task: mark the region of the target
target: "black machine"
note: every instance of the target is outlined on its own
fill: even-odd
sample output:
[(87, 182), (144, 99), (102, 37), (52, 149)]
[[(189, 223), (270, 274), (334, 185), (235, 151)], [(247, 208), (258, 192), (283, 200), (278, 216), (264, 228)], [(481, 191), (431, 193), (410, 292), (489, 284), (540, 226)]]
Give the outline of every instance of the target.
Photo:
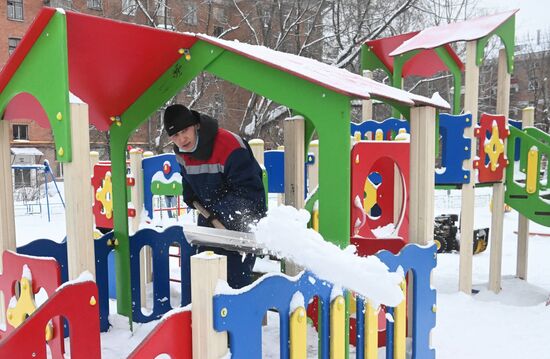
[[(457, 238), (458, 228), (457, 224), (458, 220), (458, 215), (454, 214), (443, 214), (435, 218), (434, 237), (434, 241), (438, 248), (437, 253), (447, 253), (457, 251), (460, 249), (460, 243)], [(473, 241), (473, 254), (477, 254), (486, 250), (489, 238), (489, 228), (483, 228), (474, 230)]]

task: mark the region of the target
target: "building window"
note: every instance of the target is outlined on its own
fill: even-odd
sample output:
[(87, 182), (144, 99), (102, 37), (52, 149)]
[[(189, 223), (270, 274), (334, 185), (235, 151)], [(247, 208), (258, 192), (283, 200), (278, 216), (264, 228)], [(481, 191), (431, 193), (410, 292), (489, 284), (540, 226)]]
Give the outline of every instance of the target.
[(219, 26), (214, 26), (213, 34), (215, 37), (219, 37), (223, 32), (223, 27)]
[(21, 39), (19, 38), (9, 38), (8, 41), (8, 53), (11, 57), (11, 55), (15, 50), (15, 49), (18, 45)]
[(533, 78), (528, 81), (528, 91), (531, 92), (535, 92), (539, 89), (539, 85), (538, 80)]
[(165, 17), (169, 16), (167, 4), (166, 0), (156, 0), (156, 13), (157, 17), (159, 20), (163, 20)]
[(136, 0), (122, 0), (122, 12), (123, 14), (131, 16), (135, 16), (137, 8), (137, 5)]
[(8, 0), (7, 3), (7, 15), (8, 19), (13, 20), (23, 20), (23, 0)]
[(29, 140), (28, 131), (28, 125), (16, 124), (17, 125), (13, 125), (13, 139), (16, 140)]
[(227, 23), (227, 19), (226, 15), (225, 8), (224, 8), (217, 7), (213, 8), (213, 13), (215, 20), (216, 20), (220, 23)]
[(73, 8), (72, 0), (44, 0), (45, 5), (56, 8), (61, 8), (69, 10), (72, 10)]
[(102, 8), (101, 0), (87, 0), (87, 7), (90, 9), (97, 10), (101, 10)]
[(30, 187), (31, 185), (31, 170), (29, 169), (14, 169), (14, 184), (15, 188)]
[(187, 3), (184, 8), (184, 12), (183, 21), (187, 24), (192, 25), (196, 25), (198, 24), (197, 5), (194, 3)]

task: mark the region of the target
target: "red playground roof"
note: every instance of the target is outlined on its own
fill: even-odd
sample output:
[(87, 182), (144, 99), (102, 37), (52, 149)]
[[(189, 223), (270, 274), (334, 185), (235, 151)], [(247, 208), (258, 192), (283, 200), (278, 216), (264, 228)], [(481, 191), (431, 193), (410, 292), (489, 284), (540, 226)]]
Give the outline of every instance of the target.
[[(161, 75), (181, 57), (180, 49), (190, 49), (198, 41), (204, 41), (301, 78), (331, 90), (351, 97), (368, 99), (372, 96), (389, 99), (411, 106), (422, 104), (445, 109), (449, 108), (449, 104), (440, 98), (431, 99), (413, 94), (384, 85), (349, 72), (311, 59), (233, 41), (227, 41), (207, 36), (168, 31), (66, 11), (69, 84), (70, 92), (89, 105), (90, 121), (98, 130), (107, 130), (112, 124), (110, 117), (123, 114)], [(44, 8), (35, 20), (13, 55), (0, 73), (0, 92), (4, 89), (56, 11), (50, 8)], [(40, 111), (31, 112), (18, 110), (25, 97), (11, 102), (7, 107), (5, 119), (21, 118), (23, 114), (33, 113), (38, 115)], [(48, 121), (34, 117), (37, 122), (47, 125)]]
[(488, 35), (515, 14), (518, 10), (517, 9), (489, 16), (481, 17), (470, 20), (442, 25), (440, 26), (428, 28), (423, 30), (417, 35), (406, 41), (400, 46), (388, 55), (395, 56), (414, 50), (421, 49), (432, 49), (447, 44), (460, 41), (468, 41), (480, 39)]
[[(447, 70), (447, 67), (432, 48), (421, 52), (406, 62), (402, 71), (402, 77), (414, 76), (429, 77), (439, 72)], [(370, 49), (392, 74), (394, 73), (394, 60), (390, 53), (403, 43), (418, 34), (418, 31), (405, 34), (367, 41), (365, 43)], [(450, 45), (444, 45), (447, 51), (460, 69), (463, 70), (464, 66), (458, 56)]]

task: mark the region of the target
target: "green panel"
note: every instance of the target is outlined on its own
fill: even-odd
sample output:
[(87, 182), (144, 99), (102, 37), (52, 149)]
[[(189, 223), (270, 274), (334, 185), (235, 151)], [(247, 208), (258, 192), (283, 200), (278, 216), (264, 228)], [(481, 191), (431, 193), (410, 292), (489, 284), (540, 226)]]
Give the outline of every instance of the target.
[(126, 172), (126, 144), (131, 134), (152, 114), (163, 105), (201, 72), (207, 63), (215, 59), (221, 50), (214, 48), (205, 48), (204, 44), (198, 43), (191, 48), (191, 58), (188, 62), (183, 56), (175, 63), (133, 104), (121, 116), (120, 126), (111, 126), (111, 147), (114, 224), (114, 234), (118, 241), (116, 256), (117, 309), (119, 314), (125, 315), (131, 318), (131, 292), (130, 288), (129, 235), (127, 215)]
[(508, 73), (513, 74), (514, 64), (515, 36), (515, 14), (513, 16), (488, 35), (482, 38), (477, 41), (476, 58), (477, 65), (480, 66), (483, 61), (485, 48), (490, 38), (494, 35), (499, 36), (504, 44), (506, 51), (507, 55), (507, 59)]
[[(414, 50), (394, 57), (394, 71), (392, 81), (392, 86), (398, 89), (402, 89), (402, 81), (403, 83), (402, 73), (405, 63), (415, 56), (416, 54), (420, 53), (420, 50)], [(403, 112), (403, 106), (396, 106), (392, 105), (393, 109), (392, 116), (396, 118), (400, 118), (400, 114), (406, 115)], [(405, 117), (408, 118), (408, 116)]]
[(320, 212), (323, 218), (320, 222), (320, 232), (326, 240), (343, 247), (349, 245), (350, 233), (349, 227), (350, 219), (350, 142), (349, 138), (350, 100), (345, 96), (336, 93), (289, 74), (227, 51), (207, 67), (206, 71), (288, 107), (300, 113), (313, 122), (319, 135), (320, 144), (319, 181), (321, 188), (327, 188), (319, 192)]
[(373, 51), (370, 50), (370, 47), (365, 44), (364, 43), (361, 47), (360, 59), (361, 63), (361, 72), (368, 70), (374, 71), (375, 70), (380, 69), (384, 70), (389, 77), (391, 83), (392, 81), (393, 74), (376, 55)]
[(0, 94), (0, 113), (4, 112), (11, 99), (21, 93), (28, 93), (34, 96), (42, 106), (49, 120), (55, 142), (57, 161), (68, 163), (72, 158), (71, 150), (69, 93), (66, 19), (63, 14), (56, 12), (37, 40), (15, 73), (6, 87)]
[(178, 182), (168, 183), (161, 181), (156, 180), (151, 183), (151, 191), (153, 195), (163, 195), (168, 196), (166, 195), (177, 196), (183, 194), (183, 188), (182, 184)]
[(462, 78), (462, 74), (460, 68), (456, 63), (449, 53), (445, 46), (441, 46), (434, 49), (437, 54), (442, 61), (447, 67), (453, 76), (453, 84), (454, 88), (453, 101), (453, 109), (452, 111), (453, 115), (457, 115), (461, 113), (461, 96)]
[[(550, 159), (550, 136), (539, 130), (533, 128), (529, 129), (529, 133), (511, 126), (509, 127), (511, 134), (507, 141), (507, 157), (511, 159), (515, 158), (514, 154), (516, 138), (520, 138), (520, 152), (519, 171), (515, 171), (515, 167), (519, 164), (511, 160), (506, 170), (506, 183), (505, 202), (524, 216), (535, 222), (545, 226), (550, 227), (550, 203), (548, 199), (543, 199), (544, 196), (549, 194), (541, 192), (541, 189), (546, 189), (547, 183), (541, 187), (540, 175), (537, 172), (537, 187), (534, 193), (530, 194), (526, 192), (525, 183), (519, 183), (514, 180), (514, 172), (521, 172), (526, 174), (527, 164), (527, 155), (529, 150), (535, 146), (538, 150), (538, 168), (540, 172), (542, 155), (546, 155)], [(548, 173), (546, 179), (548, 181)], [(529, 135), (534, 134), (535, 136)]]

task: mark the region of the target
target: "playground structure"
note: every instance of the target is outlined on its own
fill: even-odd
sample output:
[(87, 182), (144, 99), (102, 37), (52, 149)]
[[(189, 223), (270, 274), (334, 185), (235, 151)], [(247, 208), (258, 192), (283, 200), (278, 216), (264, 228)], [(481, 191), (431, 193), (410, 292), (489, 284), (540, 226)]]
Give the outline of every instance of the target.
[[(137, 322), (156, 320), (172, 308), (163, 298), (169, 297), (168, 248), (175, 241), (181, 249), (181, 305), (193, 303), (193, 310), (177, 310), (160, 322), (158, 327), (129, 357), (146, 358), (165, 353), (175, 358), (219, 357), (227, 352), (227, 330), (232, 356), (248, 358), (261, 356), (261, 320), (267, 309), (276, 307), (280, 313), (281, 357), (305, 357), (305, 305), (291, 308), (289, 303), (299, 290), (305, 303), (317, 296), (321, 302), (320, 357), (344, 357), (348, 352), (349, 291), (331, 301), (332, 285), (320, 286), (315, 274), (307, 272), (291, 281), (282, 275), (270, 275), (241, 293), (214, 293), (218, 279), (225, 279), (224, 257), (207, 254), (190, 258), (191, 251), (181, 229), (174, 227), (160, 233), (145, 229), (130, 235), (128, 216), (126, 142), (132, 130), (203, 70), (291, 107), (297, 115), (285, 121), (285, 203), (304, 208), (307, 182), (311, 192), (309, 207), (318, 200), (318, 215), (312, 219), (325, 239), (344, 247), (351, 241), (369, 240), (380, 219), (397, 222), (387, 250), (376, 254), (394, 272), (399, 267), (413, 279), (414, 290), (402, 283), (407, 302), (386, 310), (395, 320), (387, 325), (383, 340), (388, 357), (405, 358), (407, 327), (413, 358), (434, 358), (436, 352), (430, 348), (429, 335), (435, 324), (435, 291), (430, 288), (430, 274), (435, 265), (435, 246), (426, 247), (433, 235), (433, 194), (436, 181), (434, 138), (437, 110), (449, 109), (445, 102), (406, 93), (308, 59), (201, 35), (179, 34), (109, 21), (79, 14), (46, 9), (42, 11), (0, 76), (0, 109), (5, 109), (4, 120), (0, 122), (0, 168), (6, 169), (7, 120), (21, 116), (16, 99), (27, 95), (42, 111), (35, 119), (53, 128), (59, 160), (66, 163), (67, 238), (64, 250), (67, 266), (58, 270), (74, 281), (84, 269), (95, 275), (98, 289), (91, 282), (75, 283), (60, 288), (27, 320), (0, 342), (0, 353), (18, 356), (21, 340), (33, 340), (23, 349), (44, 358), (44, 329), (49, 318), (63, 315), (70, 323), (71, 354), (86, 353), (85, 357), (99, 358), (99, 329), (109, 328), (105, 311), (108, 252), (116, 253), (116, 290), (118, 312)], [(114, 231), (93, 242), (90, 207), (82, 204), (82, 198), (92, 198), (92, 190), (78, 182), (91, 175), (87, 140), (88, 120), (98, 128), (111, 131), (112, 214)], [(409, 119), (410, 142), (358, 142), (350, 158), (349, 121), (351, 98), (386, 100)], [(358, 297), (356, 313), (366, 313), (355, 317), (357, 357), (376, 358), (378, 345), (377, 310)], [(527, 181), (523, 189), (531, 202), (543, 187), (537, 175), (538, 155), (532, 148), (548, 154), (548, 148), (530, 139), (548, 139), (528, 128), (514, 134), (530, 144), (530, 150), (521, 150)], [(152, 313), (147, 317), (141, 312), (139, 274), (141, 249), (147, 246), (152, 249), (155, 271)], [(0, 220), (0, 249), (15, 251), (13, 210), (10, 206), (11, 183), (0, 175)], [(46, 286), (40, 280), (24, 282), (27, 262), (24, 256), (6, 279), (1, 278), (4, 297), (16, 297), (13, 284), (18, 279), (35, 289)], [(304, 178), (306, 145), (316, 130), (321, 144), (308, 167), (319, 166), (319, 177)], [(458, 168), (463, 186), (473, 184), (473, 152), (465, 149), (467, 169)], [(464, 132), (473, 136), (476, 110), (470, 115), (454, 117), (456, 122), (469, 123)], [(365, 154), (368, 149), (386, 155), (389, 146), (401, 153), (383, 157), (390, 160), (389, 165)], [(385, 181), (389, 189), (399, 187), (392, 199), (374, 200)], [(137, 51), (167, 53), (151, 61), (129, 55)], [(502, 170), (502, 147), (488, 163)], [(356, 226), (356, 211), (362, 206), (370, 217)], [(492, 138), (496, 149), (507, 131), (496, 120), (500, 135)], [(466, 63), (466, 92), (472, 85), (468, 70), (473, 56)], [(140, 180), (135, 180), (131, 190), (145, 193)], [(368, 187), (367, 195), (355, 206), (355, 196)], [(69, 90), (85, 103), (69, 103)], [(502, 213), (498, 196), (494, 197), (494, 214)], [(541, 210), (535, 210), (529, 217), (548, 219)], [(371, 254), (379, 249), (368, 243), (363, 254)], [(269, 303), (264, 292), (282, 294)], [(481, 139), (495, 128), (492, 124), (479, 133)], [(64, 311), (60, 306), (71, 295), (71, 307)], [(80, 321), (89, 323), (84, 337)], [(446, 138), (460, 133), (448, 128)], [(366, 180), (375, 169), (381, 175)], [(61, 331), (59, 324), (53, 324), (55, 334)], [(453, 173), (448, 162), (444, 174)], [(43, 85), (55, 83), (57, 91)], [(389, 249), (391, 239), (399, 244)], [(192, 320), (205, 326), (190, 326)], [(137, 213), (144, 206), (133, 205)], [(77, 309), (81, 320), (73, 319)], [(391, 175), (399, 181), (383, 179)], [(48, 61), (29, 61), (45, 57)], [(472, 136), (469, 148), (475, 148)], [(110, 208), (103, 204), (103, 214)], [(468, 42), (469, 56), (473, 45)], [(176, 333), (175, 327), (186, 328)]]
[[(362, 51), (362, 69), (367, 70), (382, 69), (387, 73), (395, 87), (401, 88), (404, 76), (429, 76), (446, 69), (452, 73), (454, 81), (453, 115), (461, 114), (460, 99), (461, 78), (464, 78), (465, 90), (462, 122), (441, 113), (439, 134), (442, 142), (442, 168), (436, 171), (435, 185), (451, 185), (462, 190), (460, 272), (459, 289), (467, 294), (472, 292), (472, 258), (474, 210), (474, 186), (484, 184), (493, 186), (492, 207), (492, 220), (490, 232), (491, 257), (489, 287), (494, 292), (500, 291), (504, 202), (520, 213), (517, 276), (526, 279), (528, 224), (530, 219), (545, 226), (550, 226), (547, 173), (539, 175), (543, 157), (548, 156), (548, 135), (533, 127), (533, 108), (523, 110), (523, 131), (517, 122), (509, 121), (514, 126), (508, 126), (510, 75), (513, 70), (515, 15), (517, 9), (499, 14), (457, 23), (430, 28), (419, 32), (365, 42)], [(479, 68), (484, 59), (485, 46), (493, 36), (498, 36), (505, 47), (499, 51), (498, 64), (497, 97), (496, 116), (485, 114), (477, 121)], [(448, 45), (457, 41), (466, 41), (466, 60), (464, 65)], [(366, 116), (372, 113), (372, 104), (367, 102), (364, 106)], [(458, 139), (455, 147), (446, 146), (445, 141), (453, 139)], [(513, 169), (519, 165), (519, 171)]]

